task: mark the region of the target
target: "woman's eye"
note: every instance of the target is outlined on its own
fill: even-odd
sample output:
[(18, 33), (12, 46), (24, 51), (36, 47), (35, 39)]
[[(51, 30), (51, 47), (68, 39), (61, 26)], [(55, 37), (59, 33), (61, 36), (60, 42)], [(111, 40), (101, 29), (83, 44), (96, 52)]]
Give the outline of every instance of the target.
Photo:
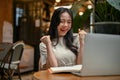
[(68, 23), (71, 23), (71, 21), (68, 21)]
[(62, 23), (64, 23), (64, 21), (59, 21)]

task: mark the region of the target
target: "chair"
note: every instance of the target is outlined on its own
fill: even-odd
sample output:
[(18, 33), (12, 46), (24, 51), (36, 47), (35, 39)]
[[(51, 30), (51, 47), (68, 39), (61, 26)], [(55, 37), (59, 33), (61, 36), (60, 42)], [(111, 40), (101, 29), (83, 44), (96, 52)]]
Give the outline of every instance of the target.
[(0, 50), (1, 48), (0, 53), (0, 74), (2, 74), (2, 70), (1, 65), (2, 65), (2, 61), (7, 61), (7, 57), (10, 55), (6, 54), (9, 52), (12, 47), (13, 44), (11, 43), (3, 42), (1, 43), (0, 44)]
[(2, 59), (3, 61), (3, 59), (12, 47), (12, 43), (11, 43), (4, 42), (0, 43), (0, 50), (1, 48), (0, 53), (0, 64)]
[(20, 41), (19, 41), (15, 43), (14, 43), (12, 48), (11, 49), (7, 54), (9, 56), (5, 57), (7, 58), (7, 61), (4, 61), (3, 59), (1, 67), (2, 69), (2, 75), (1, 73), (2, 77), (2, 78), (6, 78), (7, 79), (12, 80), (12, 78), (15, 72), (17, 72), (20, 80), (21, 80), (20, 69), (19, 68), (19, 64), (21, 60), (21, 57), (23, 52), (24, 46), (24, 42)]

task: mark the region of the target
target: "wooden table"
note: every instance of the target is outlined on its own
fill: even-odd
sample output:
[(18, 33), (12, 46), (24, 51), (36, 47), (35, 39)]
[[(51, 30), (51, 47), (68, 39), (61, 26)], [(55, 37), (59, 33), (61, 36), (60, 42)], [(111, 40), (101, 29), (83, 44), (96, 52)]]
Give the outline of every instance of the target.
[(82, 77), (78, 76), (68, 73), (64, 73), (52, 74), (47, 71), (48, 70), (43, 70), (41, 71), (35, 72), (33, 75), (33, 80), (120, 80), (120, 76), (95, 76), (93, 77), (94, 76), (90, 77)]

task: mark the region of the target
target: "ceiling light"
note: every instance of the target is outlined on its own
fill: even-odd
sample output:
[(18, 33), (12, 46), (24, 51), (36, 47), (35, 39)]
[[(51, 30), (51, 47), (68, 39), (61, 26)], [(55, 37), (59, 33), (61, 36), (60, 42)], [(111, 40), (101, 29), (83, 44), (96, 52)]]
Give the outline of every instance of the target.
[(85, 12), (79, 12), (79, 14), (81, 17), (84, 13)]
[(58, 3), (62, 0), (54, 0)]
[(92, 9), (93, 8), (91, 4), (90, 3), (87, 7), (89, 8), (87, 9)]

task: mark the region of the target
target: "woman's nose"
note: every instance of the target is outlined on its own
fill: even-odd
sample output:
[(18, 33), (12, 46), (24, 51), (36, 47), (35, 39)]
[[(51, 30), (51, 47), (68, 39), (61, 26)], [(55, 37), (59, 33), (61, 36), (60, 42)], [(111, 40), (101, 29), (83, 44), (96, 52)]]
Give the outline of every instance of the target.
[(66, 22), (65, 21), (64, 26), (68, 26), (68, 23)]

